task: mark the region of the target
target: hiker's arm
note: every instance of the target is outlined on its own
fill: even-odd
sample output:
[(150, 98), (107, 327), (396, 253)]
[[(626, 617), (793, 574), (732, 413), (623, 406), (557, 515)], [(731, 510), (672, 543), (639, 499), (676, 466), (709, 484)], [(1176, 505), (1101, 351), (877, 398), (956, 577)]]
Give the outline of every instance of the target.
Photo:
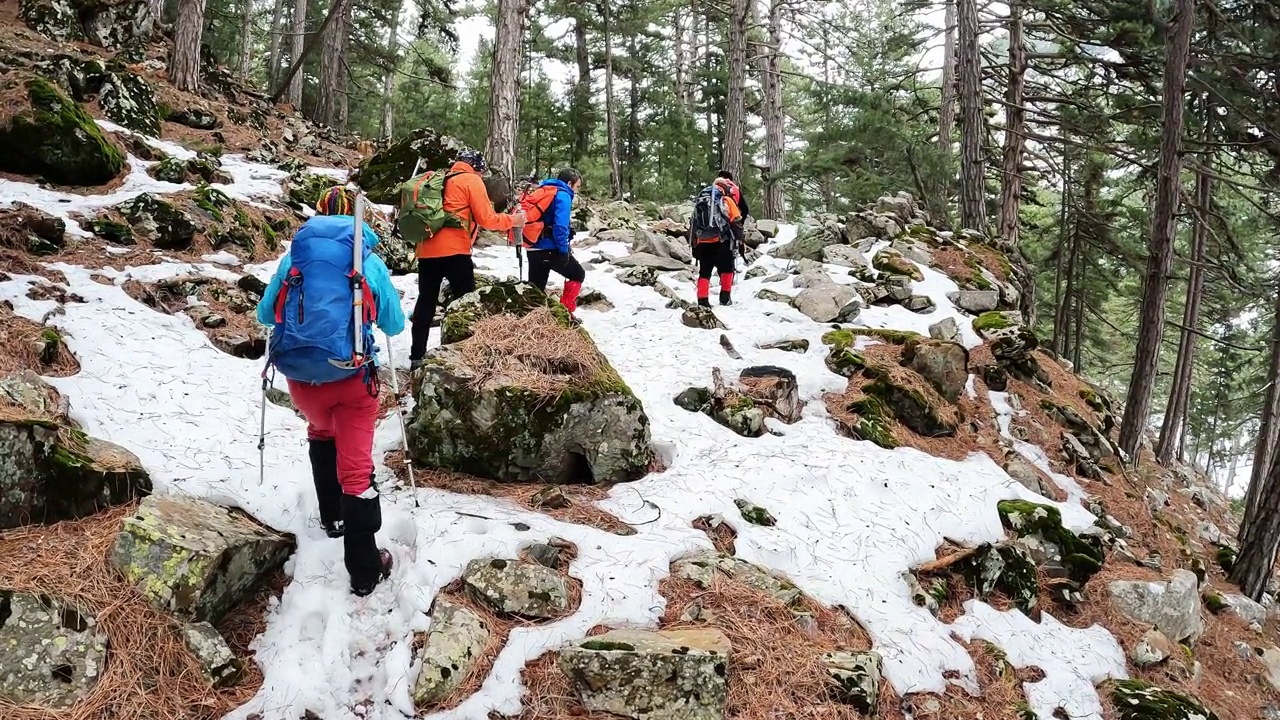
[(513, 223), (511, 215), (498, 213), (494, 211), (492, 202), (479, 175), (469, 173), (456, 178), (464, 181), (473, 221), (483, 229), (499, 232), (507, 231), (513, 229)]
[(364, 271), (375, 299), (377, 315), (376, 325), (388, 336), (394, 336), (404, 331), (405, 317), (401, 304), (399, 294), (393, 284), (386, 266), (382, 259), (375, 255), (370, 255), (365, 264)]
[(560, 254), (565, 255), (570, 254), (570, 246), (572, 238), (571, 217), (572, 199), (564, 192), (557, 192), (552, 205), (552, 235)]
[(290, 256), (286, 253), (279, 262), (275, 273), (269, 283), (257, 307), (256, 316), (260, 324), (270, 327), (275, 326), (275, 303), (284, 278), (291, 266)]

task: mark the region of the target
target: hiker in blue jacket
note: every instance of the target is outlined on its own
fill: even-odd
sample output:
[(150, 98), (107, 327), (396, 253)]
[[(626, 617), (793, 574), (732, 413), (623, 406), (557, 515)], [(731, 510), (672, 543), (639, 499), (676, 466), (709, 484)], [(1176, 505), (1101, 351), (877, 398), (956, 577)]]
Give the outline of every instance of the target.
[(406, 318), (384, 262), (371, 251), (380, 239), (367, 223), (362, 223), (364, 250), (362, 262), (364, 321), (361, 328), (365, 358), (356, 358), (353, 326), (354, 298), (349, 274), (353, 265), (354, 197), (339, 185), (326, 192), (316, 205), (317, 213), (296, 232), (289, 252), (283, 256), (257, 308), (257, 320), (273, 329), (268, 362), (287, 377), (291, 398), (308, 422), (309, 453), (322, 526), (329, 538), (343, 537), (345, 561), (354, 595), (366, 596), (391, 573), (392, 559), (389, 551), (377, 547), (374, 535), (382, 527), (379, 495), (373, 480), (372, 446), (379, 407), (376, 354), (372, 329), (375, 325), (389, 336), (403, 332)]
[(572, 239), (571, 214), (574, 197), (581, 184), (582, 174), (575, 169), (567, 168), (560, 171), (557, 177), (543, 182), (521, 202), (528, 220), (523, 230), (523, 239), (529, 260), (529, 282), (544, 292), (552, 270), (566, 278), (560, 302), (572, 314), (576, 311), (577, 301), (586, 272), (572, 254), (570, 243)]

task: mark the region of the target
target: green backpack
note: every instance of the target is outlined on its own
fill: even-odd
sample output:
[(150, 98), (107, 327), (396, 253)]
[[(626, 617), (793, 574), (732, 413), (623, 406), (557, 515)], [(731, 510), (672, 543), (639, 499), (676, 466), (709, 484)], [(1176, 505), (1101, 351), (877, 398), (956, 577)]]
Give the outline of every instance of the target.
[(400, 186), (400, 200), (398, 212), (398, 225), (401, 237), (414, 246), (432, 237), (445, 227), (465, 228), (463, 220), (455, 214), (445, 211), (443, 207), (443, 191), (448, 179), (461, 173), (449, 173), (442, 171), (430, 171), (411, 178)]

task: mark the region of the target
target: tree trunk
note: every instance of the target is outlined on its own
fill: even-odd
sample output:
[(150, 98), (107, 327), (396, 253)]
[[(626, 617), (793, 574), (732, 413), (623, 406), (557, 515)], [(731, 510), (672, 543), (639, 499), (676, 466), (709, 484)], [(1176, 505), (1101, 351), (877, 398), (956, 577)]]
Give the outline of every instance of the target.
[(400, 16), (402, 9), (400, 3), (395, 3), (391, 13), (388, 39), (386, 49), (388, 64), (384, 76), (382, 118), (380, 128), (380, 137), (390, 140), (394, 131), (394, 98), (395, 80), (399, 59), (399, 43), (398, 32)]
[(154, 19), (156, 23), (161, 25), (165, 24), (165, 18), (164, 14), (165, 6), (165, 0), (148, 0), (148, 7), (151, 15)]
[(515, 178), (515, 149), (519, 120), (520, 61), (523, 42), (525, 14), (528, 8), (525, 0), (498, 0), (492, 67), (488, 124), (489, 134), (485, 151), (489, 166), (496, 172), (508, 178)]
[(242, 4), (241, 11), (241, 20), (239, 41), (240, 45), (240, 53), (238, 74), (243, 79), (247, 79), (251, 71), (253, 56), (252, 30), (253, 26), (253, 12), (254, 4), (253, 0), (241, 0)]
[(958, 56), (961, 139), (961, 223), (963, 228), (986, 232), (985, 185), (985, 172), (983, 150), (985, 127), (981, 81), (981, 64), (977, 0), (958, 0)]
[(614, 77), (612, 55), (612, 26), (609, 0), (604, 0), (600, 5), (605, 43), (606, 118), (607, 128), (608, 155), (610, 166), (610, 193), (612, 198), (618, 199), (622, 198), (621, 171), (618, 143), (618, 131), (616, 119), (613, 81)]
[(999, 229), (1000, 235), (1010, 248), (1018, 247), (1019, 231), (1019, 213), (1022, 191), (1021, 170), (1025, 141), (1025, 113), (1023, 101), (1025, 83), (1026, 55), (1023, 38), (1022, 0), (1009, 0), (1009, 12), (1008, 29), (1009, 51), (1008, 81), (1005, 95), (1006, 109), (1005, 145), (1003, 154)]
[(708, 158), (708, 166), (712, 166), (721, 154), (721, 147), (716, 146), (719, 141), (715, 128), (715, 117), (712, 89), (712, 55), (711, 50), (713, 46), (712, 31), (711, 8), (707, 6), (704, 16), (704, 38), (703, 53), (704, 67), (703, 98), (705, 107), (707, 139), (711, 142), (707, 145), (714, 150)]
[(1280, 543), (1280, 463), (1273, 463), (1267, 473), (1265, 482), (1259, 492), (1256, 507), (1247, 510), (1241, 528), (1239, 553), (1228, 578), (1240, 587), (1242, 593), (1256, 601), (1260, 602), (1271, 577)]
[(1240, 537), (1244, 535), (1247, 525), (1255, 514), (1262, 490), (1272, 466), (1277, 443), (1280, 439), (1280, 367), (1280, 291), (1272, 290), (1275, 300), (1267, 385), (1260, 417), (1258, 441), (1255, 450), (1250, 480), (1245, 500), (1245, 511), (1240, 530)]
[(338, 129), (344, 129), (341, 108), (341, 98), (346, 92), (346, 71), (343, 52), (348, 28), (347, 19), (351, 0), (333, 0), (337, 13), (337, 19), (323, 29), (321, 35), (321, 52), (319, 72), (319, 90), (313, 116), (314, 121)]
[[(1178, 454), (1179, 439), (1185, 425), (1192, 389), (1192, 376), (1197, 340), (1194, 330), (1198, 327), (1204, 283), (1204, 261), (1211, 214), (1213, 153), (1209, 149), (1203, 161), (1206, 171), (1197, 173), (1196, 192), (1197, 209), (1193, 222), (1191, 259), (1178, 353), (1170, 392), (1156, 449), (1157, 461), (1163, 465), (1170, 465)], [(1207, 141), (1212, 141), (1212, 119), (1216, 112), (1213, 102), (1205, 102), (1205, 125), (1201, 136)]]
[[(576, 15), (574, 20), (575, 56), (577, 68), (577, 77), (571, 101), (571, 113), (573, 118), (574, 140), (572, 155), (572, 162), (577, 166), (588, 156), (594, 123), (592, 113), (592, 94), (591, 71), (586, 22), (582, 15)], [(582, 9), (578, 4), (572, 4), (573, 12), (581, 13)]]
[(783, 100), (780, 61), (782, 38), (782, 0), (770, 0), (768, 20), (768, 52), (761, 53), (759, 62), (763, 99), (762, 118), (765, 130), (764, 145), (765, 162), (763, 196), (763, 219), (782, 220), (785, 216), (785, 196), (781, 178), (784, 171), (785, 153), (785, 117), (782, 106)]
[(1051, 347), (1056, 356), (1065, 357), (1064, 347), (1066, 335), (1065, 328), (1067, 295), (1063, 294), (1063, 286), (1070, 276), (1067, 267), (1069, 255), (1069, 245), (1071, 236), (1068, 229), (1068, 208), (1070, 204), (1072, 182), (1070, 145), (1063, 143), (1061, 162), (1063, 190), (1060, 199), (1059, 222), (1059, 234), (1055, 274), (1054, 305), (1055, 309)]
[(639, 124), (640, 96), (638, 50), (635, 40), (636, 36), (633, 32), (627, 35), (627, 48), (629, 72), (629, 97), (627, 127), (626, 162), (624, 174), (626, 191), (630, 194), (635, 194), (635, 178), (640, 166), (640, 128)]
[(1194, 0), (1176, 0), (1174, 19), (1169, 23), (1163, 93), (1164, 118), (1147, 270), (1140, 316), (1139, 334), (1120, 433), (1120, 446), (1136, 464), (1149, 416), (1165, 319), (1165, 310), (1181, 186), (1180, 177), (1183, 128), (1183, 108), (1191, 37), (1195, 19)]
[(745, 87), (747, 56), (747, 18), (750, 12), (750, 3), (754, 0), (732, 0), (728, 29), (729, 34), (728, 77), (725, 117), (724, 145), (721, 163), (724, 169), (728, 170), (738, 182), (742, 182), (745, 148)]
[(270, 62), (268, 70), (267, 86), (270, 90), (275, 88), (281, 69), (281, 47), (285, 29), (283, 25), (283, 14), (286, 0), (275, 0), (270, 29), (270, 41), (269, 48)]
[[(307, 54), (307, 49), (304, 43), (307, 39), (306, 33), (307, 0), (293, 0), (293, 14), (291, 26), (290, 51), (291, 74), (286, 81), (288, 87), (287, 94), (287, 101), (297, 110), (302, 110), (303, 90), (303, 76), (300, 70), (301, 64)], [(325, 20), (333, 15), (332, 10)], [(314, 38), (310, 44), (314, 45)]]
[(937, 144), (939, 150), (949, 155), (952, 149), (955, 120), (956, 85), (956, 25), (957, 19), (956, 0), (945, 0), (943, 73), (939, 114), (939, 129)]
[(200, 56), (201, 40), (204, 23), (205, 0), (181, 0), (174, 32), (174, 46), (169, 70), (170, 80), (177, 89), (190, 92), (198, 91), (200, 80)]

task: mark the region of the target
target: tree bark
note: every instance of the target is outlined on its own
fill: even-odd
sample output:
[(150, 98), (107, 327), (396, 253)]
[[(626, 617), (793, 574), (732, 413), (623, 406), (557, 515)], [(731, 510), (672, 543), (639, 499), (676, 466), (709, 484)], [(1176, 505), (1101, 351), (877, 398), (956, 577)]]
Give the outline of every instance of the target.
[(1280, 366), (1280, 291), (1272, 290), (1275, 300), (1267, 385), (1260, 418), (1258, 442), (1255, 449), (1250, 480), (1245, 500), (1245, 513), (1241, 523), (1240, 536), (1244, 536), (1247, 526), (1255, 516), (1260, 497), (1273, 463), (1276, 445), (1280, 438)]
[(941, 102), (939, 112), (939, 131), (937, 141), (938, 149), (948, 156), (952, 151), (955, 120), (956, 86), (956, 27), (957, 17), (956, 0), (945, 0), (943, 74), (941, 90)]
[[(574, 17), (575, 58), (577, 67), (577, 79), (574, 86), (571, 104), (574, 132), (574, 141), (571, 161), (577, 166), (589, 154), (591, 134), (594, 128), (594, 120), (592, 110), (592, 89), (590, 56), (587, 42), (588, 38), (585, 18), (579, 14)], [(571, 12), (582, 13), (582, 7), (575, 2), (571, 7)]]
[(386, 49), (388, 64), (384, 75), (382, 116), (380, 128), (380, 137), (390, 140), (394, 131), (394, 100), (395, 78), (399, 60), (399, 42), (398, 33), (400, 16), (402, 8), (398, 1), (392, 9), (389, 25), (389, 32)]
[[(271, 99), (273, 103), (278, 102), (288, 93), (289, 97), (293, 98), (294, 86), (295, 82), (301, 83), (301, 69), (303, 64), (318, 45), (320, 40), (344, 7), (349, 5), (350, 0), (345, 2), (335, 1), (331, 5), (318, 31), (305, 37), (305, 42), (295, 57), (291, 59), (291, 65)], [(301, 106), (301, 84), (297, 86), (298, 98), (296, 103), (290, 99), (297, 109)], [(301, 44), (303, 36), (297, 35), (295, 40)], [(304, 3), (306, 0), (294, 0), (298, 3)]]
[(1025, 141), (1025, 111), (1023, 104), (1026, 63), (1021, 0), (1009, 0), (1008, 38), (1009, 42), (1009, 56), (1008, 79), (1005, 96), (1006, 102), (1006, 116), (1005, 141), (1002, 164), (1001, 198), (999, 227), (1000, 235), (1010, 248), (1017, 248), (1019, 238), (1019, 214), (1022, 191), (1021, 170)]
[(240, 45), (240, 52), (238, 73), (241, 79), (247, 79), (251, 71), (253, 55), (252, 30), (253, 26), (253, 0), (241, 0), (241, 20), (239, 41)]
[(164, 9), (165, 11), (165, 0), (148, 0), (148, 7), (151, 15), (159, 26), (165, 24)]
[(515, 178), (515, 149), (519, 120), (520, 59), (523, 43), (525, 14), (528, 8), (526, 0), (498, 0), (490, 91), (490, 105), (488, 122), (489, 134), (485, 152), (490, 168), (508, 178)]
[[(290, 31), (290, 72), (288, 79), (284, 81), (287, 85), (287, 101), (297, 110), (302, 110), (303, 90), (303, 77), (299, 70), (303, 61), (308, 53), (307, 44), (314, 45), (314, 38), (310, 39), (309, 44), (306, 34), (307, 0), (293, 0), (293, 13)], [(333, 15), (332, 8), (325, 21)]]
[(1242, 593), (1254, 600), (1260, 602), (1271, 577), (1280, 543), (1280, 463), (1273, 463), (1258, 494), (1256, 507), (1247, 510), (1239, 538), (1240, 549), (1233, 567), (1228, 578), (1240, 587)]
[(608, 155), (610, 166), (610, 196), (618, 200), (622, 197), (621, 170), (618, 143), (618, 131), (616, 119), (613, 81), (614, 75), (612, 57), (612, 20), (609, 0), (604, 0), (600, 5), (604, 25), (603, 30), (605, 43), (606, 119), (607, 127)]
[(1069, 292), (1064, 294), (1062, 285), (1069, 283), (1070, 273), (1067, 268), (1070, 252), (1071, 236), (1068, 226), (1068, 210), (1070, 203), (1072, 183), (1072, 174), (1070, 145), (1063, 143), (1061, 160), (1063, 189), (1060, 199), (1059, 222), (1059, 236), (1055, 276), (1054, 301), (1055, 309), (1051, 347), (1056, 356), (1065, 357), (1065, 342), (1067, 335), (1065, 328)]
[(782, 38), (782, 0), (769, 0), (768, 29), (768, 50), (760, 54), (759, 65), (763, 95), (762, 118), (765, 130), (764, 145), (765, 162), (763, 196), (763, 219), (782, 220), (785, 216), (785, 196), (781, 178), (784, 171), (785, 155), (785, 117), (782, 106), (783, 100), (780, 61)]
[(640, 96), (638, 51), (634, 33), (627, 33), (627, 42), (628, 66), (629, 71), (628, 86), (629, 97), (627, 127), (626, 160), (625, 169), (623, 174), (626, 191), (630, 194), (635, 194), (635, 176), (639, 169), (640, 147), (640, 128), (639, 124)]
[(267, 86), (270, 90), (275, 88), (281, 69), (281, 52), (282, 40), (285, 30), (283, 23), (283, 14), (286, 0), (275, 0), (270, 28), (270, 37), (269, 50), (270, 62), (268, 70)]
[[(1203, 161), (1206, 171), (1197, 173), (1196, 192), (1197, 209), (1193, 222), (1191, 257), (1179, 346), (1171, 388), (1156, 448), (1157, 461), (1163, 465), (1170, 465), (1178, 454), (1179, 439), (1182, 435), (1192, 391), (1192, 376), (1197, 340), (1194, 330), (1198, 327), (1204, 284), (1204, 261), (1211, 217), (1213, 151), (1209, 149)], [(1207, 142), (1212, 139), (1212, 119), (1216, 113), (1215, 104), (1205, 101), (1205, 124), (1201, 135)]]
[(741, 183), (745, 150), (745, 85), (747, 58), (747, 20), (752, 0), (732, 0), (729, 22), (728, 83), (727, 88), (723, 155), (721, 165)]
[(1183, 109), (1191, 37), (1195, 18), (1194, 0), (1176, 0), (1174, 17), (1167, 30), (1167, 51), (1163, 88), (1163, 109), (1164, 117), (1147, 270), (1145, 278), (1138, 339), (1120, 434), (1120, 446), (1136, 464), (1149, 415), (1156, 378), (1165, 316), (1168, 282), (1173, 256), (1173, 247), (1180, 196), (1180, 177), (1184, 114)]
[(198, 91), (200, 80), (200, 52), (205, 10), (205, 0), (181, 0), (175, 25), (173, 53), (169, 70), (170, 80), (177, 89), (190, 92)]
[(985, 169), (983, 151), (985, 128), (981, 82), (981, 64), (977, 0), (958, 0), (958, 57), (961, 140), (961, 223), (963, 228), (986, 232), (987, 227), (985, 201)]
[(321, 52), (319, 72), (319, 90), (313, 116), (316, 122), (341, 130), (345, 129), (342, 100), (346, 93), (345, 41), (348, 33), (350, 5), (353, 0), (333, 0), (337, 16), (333, 22), (327, 24), (321, 33)]

